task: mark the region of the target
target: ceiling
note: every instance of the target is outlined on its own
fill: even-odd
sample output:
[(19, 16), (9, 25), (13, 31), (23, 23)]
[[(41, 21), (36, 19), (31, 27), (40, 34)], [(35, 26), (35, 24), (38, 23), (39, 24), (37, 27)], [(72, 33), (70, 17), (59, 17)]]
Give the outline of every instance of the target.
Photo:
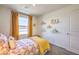
[(36, 16), (45, 14), (49, 12), (57, 10), (64, 7), (69, 6), (68, 4), (38, 4), (34, 5), (30, 4), (4, 4), (6, 5), (2, 5), (4, 6), (11, 9), (15, 10), (19, 12), (25, 13), (29, 15), (36, 15)]

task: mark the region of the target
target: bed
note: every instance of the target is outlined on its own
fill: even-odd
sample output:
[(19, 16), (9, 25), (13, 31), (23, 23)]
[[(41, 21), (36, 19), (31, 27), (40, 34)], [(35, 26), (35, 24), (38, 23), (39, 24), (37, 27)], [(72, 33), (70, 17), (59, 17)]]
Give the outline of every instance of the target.
[(39, 55), (43, 54), (41, 55), (45, 54), (49, 49), (50, 51), (50, 46), (47, 40), (43, 39), (44, 38), (38, 37), (37, 36), (31, 37), (26, 39), (16, 40), (11, 36), (7, 37), (5, 35), (1, 34), (0, 35), (0, 55)]

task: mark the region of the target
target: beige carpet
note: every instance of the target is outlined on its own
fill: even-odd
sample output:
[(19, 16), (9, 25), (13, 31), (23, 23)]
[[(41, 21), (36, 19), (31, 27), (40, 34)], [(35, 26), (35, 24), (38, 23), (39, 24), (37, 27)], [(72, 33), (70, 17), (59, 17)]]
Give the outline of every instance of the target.
[(47, 52), (46, 55), (78, 55), (76, 54), (71, 52), (66, 50), (66, 49), (60, 47), (50, 44), (51, 47), (50, 51)]

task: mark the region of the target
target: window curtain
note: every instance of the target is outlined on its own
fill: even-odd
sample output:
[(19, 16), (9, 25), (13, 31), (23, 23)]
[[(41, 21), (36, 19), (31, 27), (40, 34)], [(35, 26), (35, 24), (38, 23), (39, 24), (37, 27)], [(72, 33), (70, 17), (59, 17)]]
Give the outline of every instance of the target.
[(28, 37), (31, 37), (32, 35), (32, 16), (28, 16)]
[(12, 29), (11, 33), (12, 31), (12, 36), (16, 39), (18, 39), (19, 34), (18, 27), (18, 13), (13, 11), (11, 12), (12, 16), (12, 27), (11, 31)]

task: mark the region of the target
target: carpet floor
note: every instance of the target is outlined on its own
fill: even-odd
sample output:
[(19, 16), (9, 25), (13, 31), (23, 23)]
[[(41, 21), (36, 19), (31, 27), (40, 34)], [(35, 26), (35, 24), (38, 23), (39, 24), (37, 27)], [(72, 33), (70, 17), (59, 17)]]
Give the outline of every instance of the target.
[(78, 55), (74, 53), (66, 50), (66, 49), (60, 47), (50, 44), (51, 47), (49, 52), (48, 50), (48, 52), (44, 55)]

